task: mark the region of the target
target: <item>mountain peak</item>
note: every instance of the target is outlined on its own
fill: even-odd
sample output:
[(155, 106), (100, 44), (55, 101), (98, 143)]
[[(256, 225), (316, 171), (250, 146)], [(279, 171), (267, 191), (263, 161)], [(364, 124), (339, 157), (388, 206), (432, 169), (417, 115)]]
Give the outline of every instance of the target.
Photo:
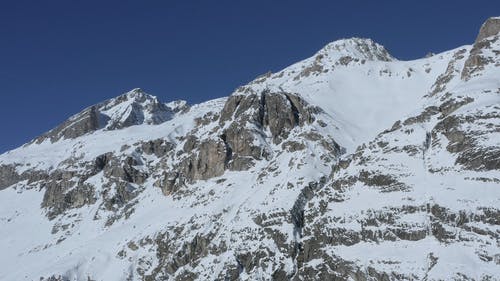
[(332, 42), (328, 44), (319, 51), (318, 54), (340, 56), (338, 57), (348, 56), (361, 59), (371, 60), (390, 61), (395, 59), (388, 52), (385, 47), (379, 44), (368, 38), (363, 38), (353, 37), (351, 38), (341, 39)]
[[(71, 117), (59, 126), (36, 139), (37, 144), (49, 138), (53, 142), (63, 138), (66, 139), (76, 138), (100, 129), (109, 130), (114, 130), (121, 129), (135, 125), (147, 124), (152, 125), (159, 124), (169, 120), (180, 109), (169, 106), (158, 101), (157, 97), (148, 94), (140, 88), (135, 88), (130, 91), (116, 97), (89, 107), (77, 114)], [(184, 107), (187, 107), (184, 102)]]
[(159, 101), (157, 97), (149, 94), (140, 88), (135, 88), (115, 98), (113, 98), (101, 103), (106, 108), (116, 107), (118, 105), (122, 103), (130, 103), (138, 105), (139, 104), (146, 107), (164, 107), (168, 108), (171, 112), (175, 113), (187, 110), (189, 107), (185, 100), (174, 100), (164, 104)]
[(116, 98), (104, 102), (98, 105), (99, 111), (110, 119), (103, 125), (107, 129), (119, 129), (133, 125), (146, 124), (159, 124), (169, 119), (172, 114), (170, 109), (166, 106), (158, 101), (156, 97), (148, 94), (139, 88), (136, 88)]
[(121, 102), (128, 101), (132, 101), (140, 103), (144, 103), (144, 102), (158, 99), (154, 96), (150, 95), (142, 89), (140, 88), (135, 88), (125, 93), (114, 98), (112, 98), (102, 103), (113, 103), (113, 101), (120, 103)]
[(476, 42), (478, 42), (484, 39), (485, 38), (496, 35), (500, 32), (500, 17), (490, 17), (485, 21), (481, 27), (477, 39), (476, 37)]
[(157, 97), (150, 95), (143, 90), (139, 88), (135, 88), (118, 96), (114, 98), (109, 99), (99, 104), (100, 105), (104, 106), (106, 108), (113, 107), (121, 103), (127, 102), (132, 103), (148, 103), (152, 101), (157, 101)]

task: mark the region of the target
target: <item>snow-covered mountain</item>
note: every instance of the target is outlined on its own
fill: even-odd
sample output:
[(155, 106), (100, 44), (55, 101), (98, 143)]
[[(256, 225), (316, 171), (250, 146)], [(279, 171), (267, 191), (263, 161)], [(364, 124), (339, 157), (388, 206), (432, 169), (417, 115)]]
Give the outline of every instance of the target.
[(85, 109), (54, 129), (25, 145), (0, 155), (0, 280), (500, 280), (500, 18), (491, 18), (482, 26), (475, 43), (414, 61), (400, 61), (390, 55), (385, 48), (369, 39), (353, 38), (331, 42), (311, 57), (275, 73), (268, 73), (237, 89), (228, 97), (189, 106), (183, 101), (164, 103), (138, 89)]

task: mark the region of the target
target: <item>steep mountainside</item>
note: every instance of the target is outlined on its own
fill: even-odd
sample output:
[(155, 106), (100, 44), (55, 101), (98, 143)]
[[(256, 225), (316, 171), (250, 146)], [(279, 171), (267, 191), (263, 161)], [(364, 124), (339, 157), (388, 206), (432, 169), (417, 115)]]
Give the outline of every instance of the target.
[(54, 129), (25, 145), (0, 156), (0, 280), (500, 280), (500, 85), (500, 18), (490, 18), (482, 27), (474, 44), (413, 61), (400, 61), (391, 56), (384, 47), (368, 39), (353, 38), (331, 42), (311, 57), (275, 73), (268, 73), (237, 89), (228, 97), (190, 106), (181, 100), (164, 104), (139, 89), (85, 109)]

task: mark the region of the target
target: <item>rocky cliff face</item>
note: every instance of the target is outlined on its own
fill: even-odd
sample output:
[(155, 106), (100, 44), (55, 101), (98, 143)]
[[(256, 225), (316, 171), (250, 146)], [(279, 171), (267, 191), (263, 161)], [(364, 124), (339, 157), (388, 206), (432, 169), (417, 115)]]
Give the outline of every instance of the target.
[[(189, 107), (182, 101), (165, 104), (137, 89), (88, 108), (32, 142), (0, 156), (0, 244), (4, 252), (0, 256), (0, 263), (11, 270), (0, 272), (0, 279), (81, 280), (481, 280), (494, 280), (499, 276), (500, 202), (500, 145), (498, 141), (500, 132), (500, 48), (497, 19), (493, 18), (484, 23), (475, 44), (414, 61), (403, 62), (395, 59), (383, 47), (368, 39), (352, 38), (330, 43), (312, 57), (276, 73), (268, 73), (237, 89), (230, 96)], [(25, 231), (27, 227), (37, 229), (36, 235)], [(16, 271), (18, 263), (26, 266)]]
[(495, 36), (500, 32), (500, 17), (494, 17), (487, 19), (487, 20), (481, 27), (477, 38), (476, 39), (476, 43), (477, 43), (488, 37)]

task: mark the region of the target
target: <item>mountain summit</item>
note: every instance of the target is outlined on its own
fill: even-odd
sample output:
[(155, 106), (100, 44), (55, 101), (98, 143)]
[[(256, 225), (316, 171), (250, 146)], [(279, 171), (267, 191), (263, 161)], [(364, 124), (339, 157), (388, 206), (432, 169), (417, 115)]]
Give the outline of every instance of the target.
[(483, 25), (475, 43), (414, 61), (401, 61), (394, 58), (381, 46), (369, 39), (351, 38), (332, 42), (310, 57), (275, 73), (267, 73), (236, 89), (230, 96), (190, 106), (183, 101), (164, 103), (138, 89), (89, 107), (28, 144), (0, 155), (0, 280), (413, 280), (496, 280), (500, 274), (500, 106), (500, 40), (498, 18), (491, 18)]
[(380, 45), (372, 40), (371, 39), (359, 38), (353, 37), (355, 38), (337, 40), (328, 44), (317, 53), (317, 55), (324, 55), (329, 56), (329, 55), (340, 58), (345, 57), (351, 57), (352, 59), (367, 60), (371, 60), (390, 61), (394, 59), (382, 45)]
[(62, 139), (69, 139), (76, 138), (100, 129), (107, 130), (113, 130), (120, 129), (131, 126), (144, 124), (155, 125), (160, 124), (172, 118), (173, 114), (186, 106), (185, 102), (178, 101), (167, 104), (160, 103), (156, 97), (149, 95), (141, 89), (136, 88), (115, 98), (113, 98), (85, 109), (81, 112), (71, 117), (61, 125), (45, 134), (35, 140), (37, 144), (49, 139), (53, 142)]

